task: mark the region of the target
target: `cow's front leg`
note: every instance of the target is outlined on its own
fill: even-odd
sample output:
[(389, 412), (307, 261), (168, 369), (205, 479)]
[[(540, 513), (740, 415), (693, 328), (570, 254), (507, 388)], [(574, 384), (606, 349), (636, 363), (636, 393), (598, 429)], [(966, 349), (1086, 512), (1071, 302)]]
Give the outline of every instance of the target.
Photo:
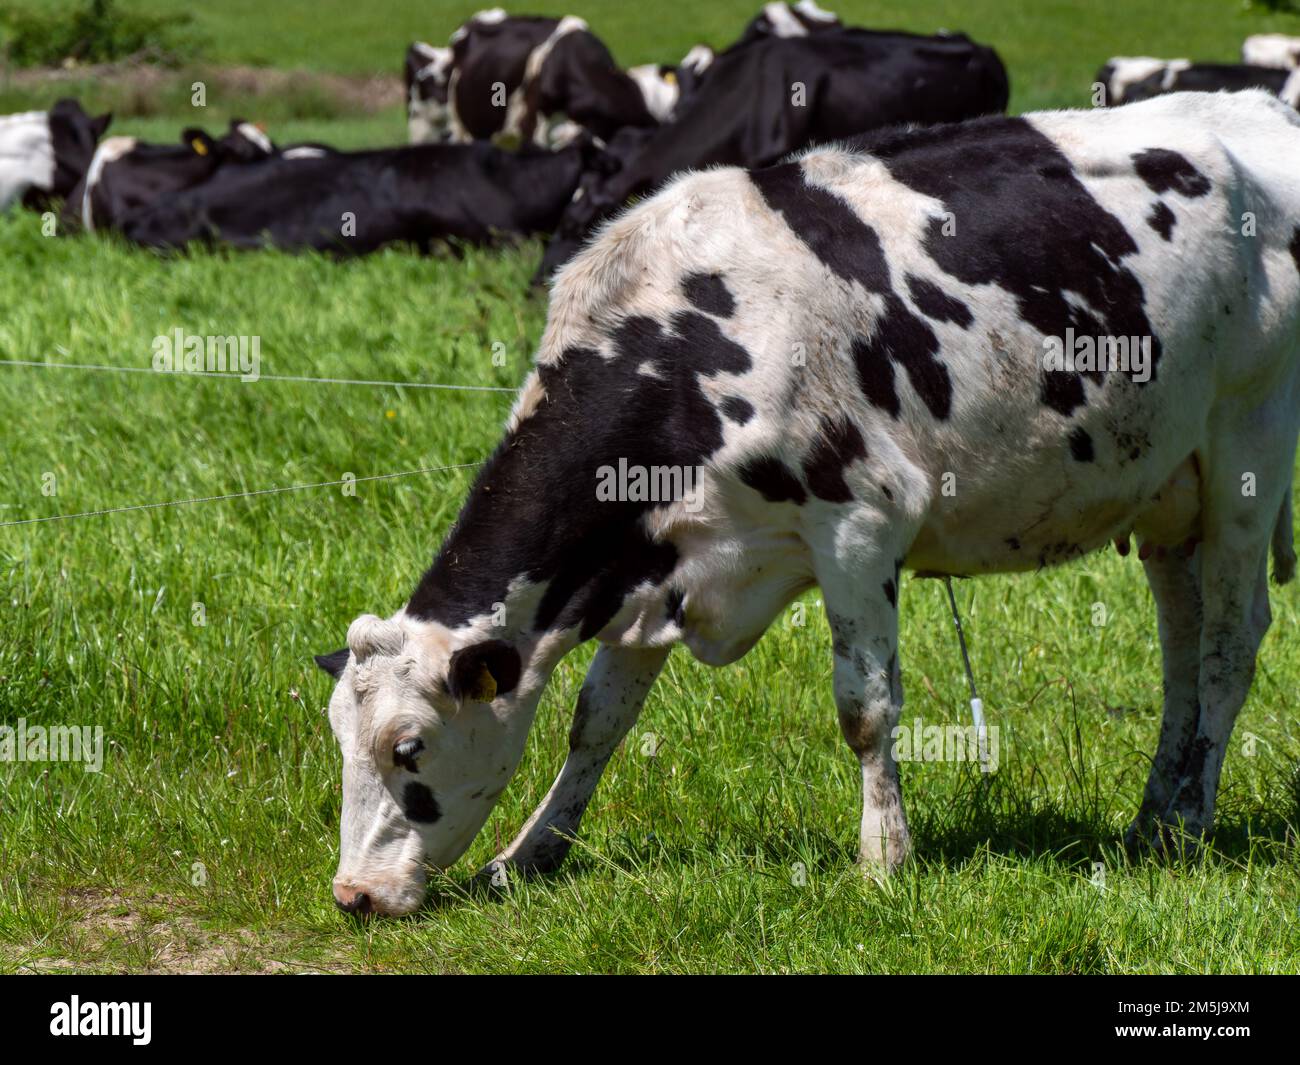
[(595, 654), (580, 693), (569, 738), (569, 753), (551, 788), (513, 841), (494, 860), (488, 869), (497, 870), (502, 862), (530, 874), (555, 869), (566, 856), (582, 816), (610, 757), (637, 719), (646, 696), (668, 657), (669, 648), (641, 649), (602, 645)]
[(901, 713), (903, 696), (897, 653), (898, 622), (897, 617), (898, 569), (893, 560), (863, 567), (843, 567), (833, 576), (818, 570), (833, 640), (834, 664), (834, 693), (842, 733), (861, 765), (863, 796), (859, 857), (865, 870), (890, 870), (903, 862), (910, 850), (910, 837), (903, 808), (897, 764), (893, 755), (894, 733)]

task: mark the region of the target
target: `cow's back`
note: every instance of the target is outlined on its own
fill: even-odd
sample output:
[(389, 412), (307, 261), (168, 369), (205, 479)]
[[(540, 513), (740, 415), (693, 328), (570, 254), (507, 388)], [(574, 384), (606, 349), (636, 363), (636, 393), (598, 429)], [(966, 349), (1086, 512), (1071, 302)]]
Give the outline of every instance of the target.
[[(616, 221), (557, 278), (539, 363), (562, 363), (566, 352), (607, 350), (610, 333), (630, 314), (665, 323), (693, 307), (688, 278), (716, 278), (713, 317), (753, 363), (747, 373), (717, 381), (713, 397), (732, 396), (754, 412), (708, 459), (720, 482), (736, 481), (755, 459), (790, 474), (765, 486), (792, 496), (828, 419), (847, 419), (861, 435), (867, 458), (843, 473), (852, 498), (924, 521), (912, 565), (947, 572), (1034, 568), (1091, 551), (1122, 528), (1198, 445), (1224, 396), (1255, 403), (1273, 387), (1294, 388), (1298, 300), (1300, 118), (1260, 93), (1229, 96), (1186, 95), (1108, 112), (1063, 112), (883, 135), (760, 171), (723, 170), (685, 176)], [(1136, 339), (1129, 370), (1049, 368), (1051, 345), (1082, 337)], [(1143, 337), (1149, 341), (1148, 374), (1137, 368)]]

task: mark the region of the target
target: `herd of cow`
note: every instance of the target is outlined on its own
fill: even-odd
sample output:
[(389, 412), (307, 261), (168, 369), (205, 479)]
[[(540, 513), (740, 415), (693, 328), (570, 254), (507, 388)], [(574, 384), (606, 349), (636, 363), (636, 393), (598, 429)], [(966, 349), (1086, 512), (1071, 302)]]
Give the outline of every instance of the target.
[(958, 34), (927, 36), (847, 28), (811, 1), (769, 4), (750, 22), (737, 42), (720, 53), (699, 45), (679, 65), (621, 69), (582, 19), (507, 16), (500, 8), (480, 12), (455, 31), (447, 48), (413, 43), (405, 61), (411, 146), (344, 153), (319, 144), (278, 146), (256, 125), (238, 121), (219, 139), (189, 128), (173, 146), (114, 136), (97, 144), (109, 118), (90, 119), (70, 100), (49, 111), (0, 119), (6, 156), (27, 155), (26, 175), (17, 165), (0, 198), (44, 205), (53, 197), (62, 198), (64, 229), (118, 232), (134, 244), (173, 249), (197, 242), (362, 254), (397, 241), (427, 249), (436, 242), (484, 242), (515, 235), (551, 234), (541, 277), (568, 259), (600, 220), (681, 170), (716, 164), (768, 165), (800, 147), (898, 123), (933, 124), (1004, 111), (1009, 96), (1006, 72), (995, 52)]
[[(599, 223), (677, 173), (712, 165), (767, 166), (806, 146), (898, 124), (931, 125), (1005, 111), (1009, 92), (1007, 72), (994, 50), (953, 32), (929, 36), (848, 28), (812, 0), (767, 3), (732, 45), (720, 52), (698, 44), (676, 65), (648, 64), (623, 70), (583, 19), (507, 15), (501, 8), (478, 12), (455, 31), (444, 48), (417, 41), (407, 49), (405, 75), (410, 146), (344, 153), (319, 144), (276, 146), (259, 126), (236, 120), (222, 138), (187, 128), (177, 144), (149, 144), (127, 136), (100, 140), (110, 116), (92, 119), (73, 101), (60, 101), (52, 110), (0, 118), (0, 208), (17, 199), (43, 209), (62, 199), (65, 230), (116, 231), (133, 243), (160, 249), (199, 243), (364, 254), (398, 241), (424, 250), (443, 242), (485, 243), (508, 236), (549, 235), (538, 281), (570, 259)], [(1294, 105), (1300, 93), (1300, 39), (1263, 34), (1246, 41), (1240, 67), (1136, 57), (1113, 58), (1097, 76), (1111, 105), (1185, 89), (1265, 87)]]
[[(468, 849), (516, 770), (546, 683), (570, 649), (600, 641), (574, 711), (568, 755), (551, 789), (497, 861), (528, 872), (553, 868), (568, 850), (595, 787), (676, 643), (710, 666), (740, 660), (800, 593), (819, 586), (832, 636), (834, 705), (863, 782), (858, 856), (873, 871), (895, 867), (911, 848), (894, 740), (903, 702), (898, 619), (901, 570), (937, 577), (1037, 570), (1135, 539), (1156, 608), (1164, 669), (1162, 725), (1142, 802), (1125, 838), (1133, 851), (1182, 852), (1211, 831), (1221, 770), (1269, 622), (1268, 563), (1278, 584), (1295, 576), (1291, 496), (1300, 410), (1300, 117), (1280, 96), (1300, 41), (1251, 39), (1245, 69), (1119, 58), (1102, 69), (1103, 107), (1006, 117), (1008, 77), (995, 52), (958, 34), (922, 36), (851, 29), (805, 0), (769, 4), (726, 51), (695, 48), (677, 67), (621, 70), (581, 20), (475, 15), (441, 48), (413, 45), (406, 65), (411, 136), (429, 142), (367, 153), (273, 144), (258, 127), (236, 122), (220, 140), (190, 129), (174, 147), (110, 137), (72, 102), (0, 122), (0, 195), (43, 203), (62, 195), (67, 222), (162, 248), (202, 241), (360, 251), (392, 241), (485, 240), (497, 233), (552, 232), (542, 272), (558, 267), (534, 368), (518, 393), (502, 443), (483, 466), (443, 546), (400, 610), (353, 620), (345, 647), (316, 659), (337, 681), (328, 714), (344, 760), (337, 904), (350, 914), (408, 914), (422, 903), (429, 867), (447, 868)], [(1276, 64), (1264, 91), (1178, 92), (1257, 75), (1262, 58)], [(636, 470), (667, 491), (601, 493), (612, 471)]]

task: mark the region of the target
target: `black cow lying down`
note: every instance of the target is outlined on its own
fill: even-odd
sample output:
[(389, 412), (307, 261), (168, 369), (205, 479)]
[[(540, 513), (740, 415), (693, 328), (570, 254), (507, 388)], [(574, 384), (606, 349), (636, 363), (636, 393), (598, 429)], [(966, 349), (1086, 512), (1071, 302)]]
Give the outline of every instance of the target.
[[(87, 170), (64, 204), (63, 221), (71, 228), (81, 228), (88, 232), (120, 229), (125, 220), (176, 192), (208, 181), (223, 165), (253, 163), (270, 157), (280, 151), (258, 127), (235, 118), (226, 134), (216, 140), (197, 127), (183, 130), (179, 144), (151, 144), (126, 136), (108, 138), (98, 146)], [(311, 151), (325, 150), (312, 146)]]
[(271, 246), (292, 250), (314, 249), (348, 255), (366, 254), (391, 243), (410, 243), (426, 251), (437, 241), (489, 242), (499, 235), (529, 235), (553, 230), (585, 167), (599, 166), (595, 149), (577, 145), (555, 152), (529, 151), (513, 154), (484, 143), (461, 145), (414, 145), (392, 149), (299, 156), (292, 153), (248, 166), (224, 168), (205, 184), (181, 192), (136, 215), (123, 226), (126, 238), (149, 247), (179, 247), (197, 241), (247, 248)]
[(655, 189), (676, 172), (712, 165), (766, 166), (803, 147), (895, 124), (934, 124), (1005, 111), (1009, 96), (1007, 73), (996, 52), (961, 35), (928, 36), (856, 29), (804, 37), (760, 39), (723, 54), (672, 123), (651, 131), (625, 129), (611, 142), (610, 153), (621, 165), (612, 172), (587, 175), (548, 247), (537, 280), (542, 281), (576, 252), (594, 225), (635, 195)]

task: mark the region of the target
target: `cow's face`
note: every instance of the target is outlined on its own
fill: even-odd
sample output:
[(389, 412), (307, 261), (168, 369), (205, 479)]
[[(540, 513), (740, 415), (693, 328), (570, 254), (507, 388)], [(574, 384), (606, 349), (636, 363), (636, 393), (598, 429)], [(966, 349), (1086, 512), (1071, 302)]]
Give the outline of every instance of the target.
[(527, 731), (527, 716), (510, 713), (520, 671), (519, 653), (503, 641), (484, 640), (453, 651), (451, 634), (440, 626), (399, 616), (389, 620), (363, 614), (348, 630), (348, 648), (316, 660), (338, 679), (329, 707), (329, 719), (343, 757), (340, 865), (333, 885), (336, 903), (348, 913), (397, 915), (413, 912), (423, 901), (427, 866), (450, 867), (471, 844), (520, 760)]
[(676, 68), (659, 64), (645, 64), (629, 68), (626, 73), (640, 92), (647, 111), (660, 124), (669, 120), (678, 101), (680, 91)]
[(450, 81), (454, 58), (452, 48), (439, 48), (417, 41), (408, 48), (405, 70), (405, 80), (407, 91), (408, 123), (412, 143), (441, 142), (450, 138), (451, 130)]

